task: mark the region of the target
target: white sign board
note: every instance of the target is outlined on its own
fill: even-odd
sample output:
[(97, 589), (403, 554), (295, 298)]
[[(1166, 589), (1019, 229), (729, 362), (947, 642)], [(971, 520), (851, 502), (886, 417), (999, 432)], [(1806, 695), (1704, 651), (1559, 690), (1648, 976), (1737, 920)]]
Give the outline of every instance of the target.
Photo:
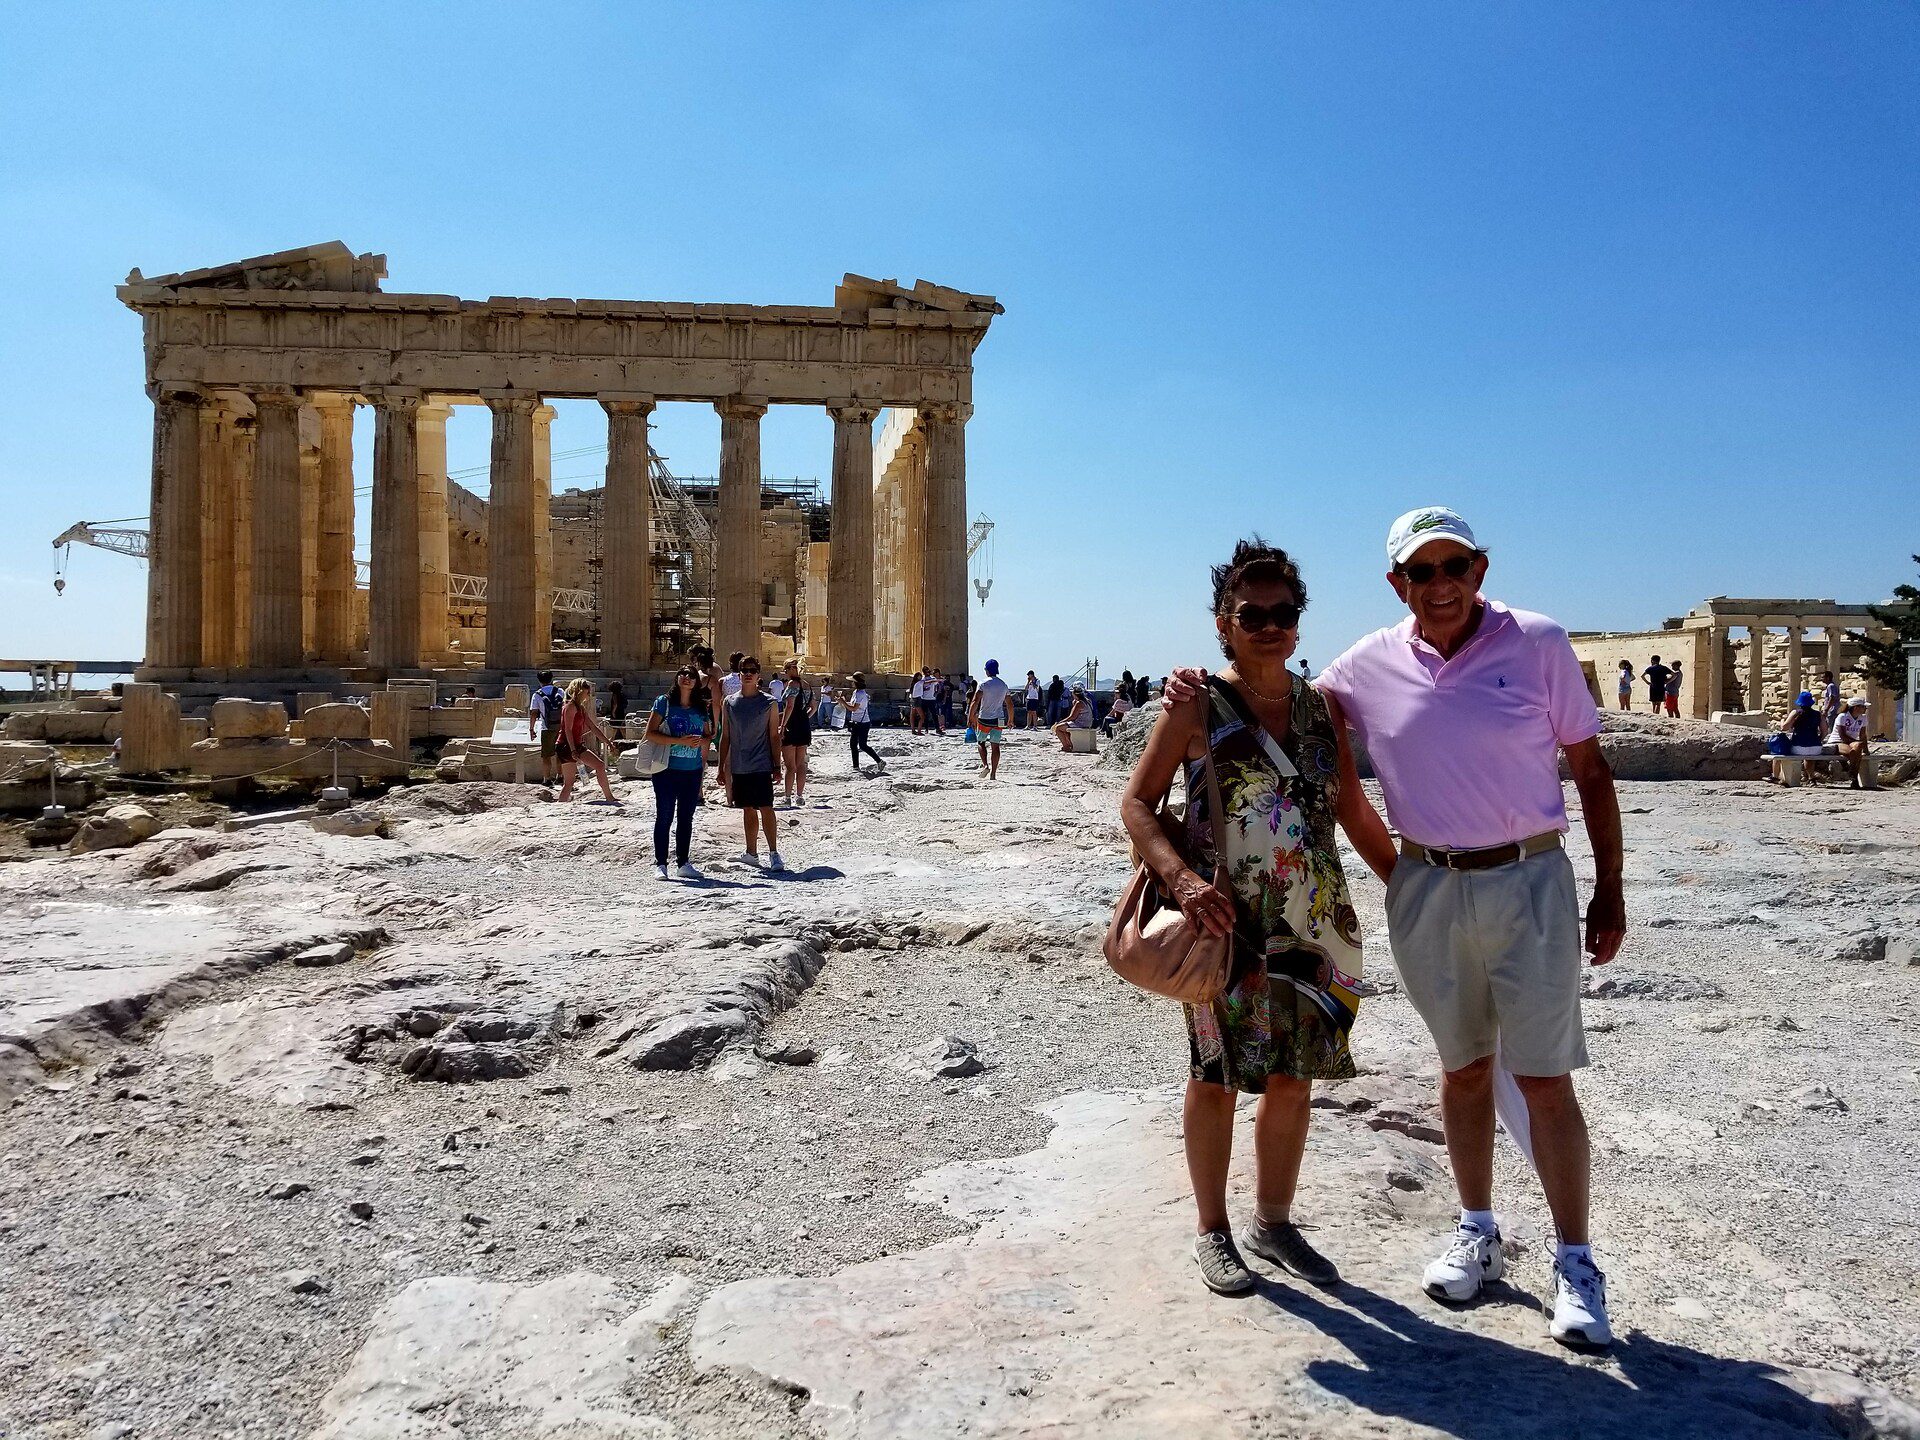
[(496, 717), (489, 743), (499, 746), (534, 746), (538, 743), (529, 732), (529, 725), (525, 715)]

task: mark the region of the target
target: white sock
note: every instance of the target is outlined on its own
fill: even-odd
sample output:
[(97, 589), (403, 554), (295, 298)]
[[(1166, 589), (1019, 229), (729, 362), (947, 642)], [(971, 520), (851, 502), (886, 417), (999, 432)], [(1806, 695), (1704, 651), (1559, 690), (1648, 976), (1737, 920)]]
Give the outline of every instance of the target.
[(1564, 1269), (1568, 1260), (1576, 1258), (1584, 1261), (1589, 1265), (1593, 1264), (1590, 1245), (1586, 1244), (1571, 1245), (1560, 1243), (1556, 1245), (1556, 1263)]
[(1497, 1227), (1493, 1210), (1471, 1210), (1463, 1208), (1460, 1213), (1460, 1224), (1465, 1225), (1472, 1225), (1482, 1234), (1490, 1237), (1496, 1233)]

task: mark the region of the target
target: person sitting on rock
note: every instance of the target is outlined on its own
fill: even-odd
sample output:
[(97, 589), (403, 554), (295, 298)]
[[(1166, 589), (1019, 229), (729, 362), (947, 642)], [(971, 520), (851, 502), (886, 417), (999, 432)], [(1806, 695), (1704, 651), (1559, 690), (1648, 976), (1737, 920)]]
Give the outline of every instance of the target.
[(1845, 708), (1836, 719), (1826, 741), (1835, 748), (1850, 774), (1850, 788), (1859, 789), (1864, 787), (1865, 762), (1868, 752), (1867, 721), (1869, 703), (1864, 697), (1856, 696), (1848, 701)]
[(1093, 707), (1083, 684), (1077, 682), (1072, 685), (1071, 701), (1065, 717), (1052, 728), (1063, 751), (1072, 751), (1071, 731), (1081, 729), (1090, 729), (1094, 728)]
[(1122, 686), (1116, 687), (1112, 704), (1102, 722), (1103, 734), (1110, 739), (1113, 735), (1115, 726), (1135, 708), (1132, 683), (1123, 679)]

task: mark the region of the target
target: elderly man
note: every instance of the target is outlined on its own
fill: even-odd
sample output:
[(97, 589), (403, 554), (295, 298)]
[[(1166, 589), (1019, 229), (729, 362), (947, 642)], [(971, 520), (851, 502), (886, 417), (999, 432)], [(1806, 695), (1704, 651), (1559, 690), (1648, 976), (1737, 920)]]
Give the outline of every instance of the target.
[[(1388, 534), (1389, 582), (1411, 617), (1366, 637), (1325, 668), (1317, 683), (1336, 719), (1359, 733), (1373, 762), (1401, 852), (1386, 895), (1391, 945), (1404, 990), (1428, 1026), (1441, 1057), (1441, 1114), (1462, 1208), (1455, 1232), (1423, 1278), (1434, 1299), (1464, 1303), (1504, 1272), (1504, 1255), (1492, 1208), (1495, 1060), (1512, 1073), (1527, 1101), (1533, 1157), (1558, 1232), (1551, 1334), (1569, 1346), (1603, 1346), (1611, 1342), (1604, 1281), (1589, 1248), (1589, 1144), (1570, 1073), (1588, 1063), (1580, 1010), (1581, 930), (1574, 874), (1562, 841), (1568, 825), (1557, 765), (1564, 750), (1581, 802), (1598, 874), (1586, 917), (1585, 949), (1596, 966), (1612, 960), (1625, 934), (1621, 827), (1612, 776), (1598, 746), (1599, 715), (1564, 630), (1550, 619), (1481, 596), (1489, 559), (1464, 519), (1450, 509), (1428, 506), (1399, 517)], [(1173, 695), (1178, 701), (1201, 672), (1186, 671)]]

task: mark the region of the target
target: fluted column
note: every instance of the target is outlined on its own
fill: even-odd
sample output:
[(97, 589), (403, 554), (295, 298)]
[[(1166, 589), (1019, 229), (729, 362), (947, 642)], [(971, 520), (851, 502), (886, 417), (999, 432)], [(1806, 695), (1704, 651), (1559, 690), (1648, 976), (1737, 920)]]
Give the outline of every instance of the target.
[(550, 659), (552, 642), (554, 573), (551, 513), (552, 479), (551, 425), (557, 413), (552, 406), (542, 403), (535, 408), (532, 419), (533, 486), (532, 491), (535, 556), (534, 642), (536, 663), (543, 664)]
[(420, 578), (419, 648), (423, 664), (438, 665), (447, 660), (449, 644), (450, 545), (448, 523), (448, 481), (446, 451), (446, 424), (453, 410), (449, 404), (422, 403), (417, 412), (418, 517)]
[(767, 408), (764, 402), (738, 398), (715, 403), (722, 420), (721, 457), (717, 503), (717, 573), (713, 648), (723, 657), (734, 651), (758, 653), (762, 615), (760, 422)]
[(290, 389), (270, 389), (254, 393), (257, 421), (254, 448), (251, 521), (252, 575), (251, 626), (248, 663), (258, 669), (296, 669), (303, 663), (301, 588), (301, 520), (298, 399)]
[(318, 558), (322, 425), (317, 408), (309, 401), (299, 409), (300, 534), (298, 538), (300, 570), (301, 618), (301, 650), (303, 663), (317, 659)]
[(1766, 631), (1765, 627), (1756, 623), (1749, 627), (1750, 640), (1748, 657), (1747, 710), (1752, 712), (1765, 710), (1764, 683), (1764, 654)]
[(923, 647), (927, 663), (955, 676), (968, 668), (967, 617), (967, 527), (964, 426), (971, 407), (940, 404), (921, 411), (927, 437), (925, 472), (925, 530), (923, 572)]
[(1796, 624), (1788, 627), (1788, 697), (1796, 697), (1802, 691), (1804, 628)]
[(534, 667), (536, 652), (534, 634), (536, 559), (534, 536), (534, 468), (533, 413), (539, 402), (536, 396), (487, 397), (492, 416), (492, 445), (487, 517), (488, 589), (486, 654), (488, 669), (523, 670)]
[(254, 489), (253, 479), (258, 431), (258, 411), (236, 416), (228, 433), (226, 466), (230, 479), (233, 508), (233, 632), (230, 647), (232, 666), (239, 667), (250, 664), (252, 649), (254, 575), (253, 539)]
[(895, 583), (899, 586), (901, 639), (900, 656), (903, 670), (912, 671), (935, 663), (926, 652), (924, 626), (926, 605), (925, 564), (927, 537), (926, 434), (923, 421), (916, 419), (916, 428), (909, 431), (900, 448), (899, 498), (896, 513)]
[(234, 647), (236, 559), (235, 546), (237, 478), (231, 465), (233, 413), (224, 405), (209, 402), (200, 416), (200, 476), (202, 525), (201, 664), (219, 669), (239, 663)]
[(1846, 633), (1844, 627), (1835, 623), (1829, 623), (1825, 628), (1827, 658), (1824, 668), (1832, 672), (1836, 682), (1840, 682), (1843, 672), (1841, 647)]
[(870, 668), (875, 662), (874, 503), (872, 426), (877, 410), (864, 404), (828, 407), (834, 423), (831, 488), (831, 544), (827, 590), (826, 667), (840, 673)]
[(421, 561), (418, 440), (419, 391), (391, 389), (374, 394), (375, 438), (369, 621), (369, 665), (383, 671), (403, 670), (421, 667)]
[(602, 557), (600, 591), (600, 647), (602, 669), (628, 671), (648, 668), (652, 657), (651, 495), (649, 473), (648, 423), (654, 405), (651, 399), (601, 400), (608, 417), (608, 454), (602, 516)]
[(201, 664), (202, 628), (202, 574), (201, 413), (204, 397), (196, 388), (154, 387), (155, 415), (151, 491), (146, 666), (150, 669), (185, 669)]
[(1707, 631), (1705, 689), (1704, 695), (1706, 718), (1710, 718), (1713, 712), (1725, 710), (1725, 650), (1727, 638), (1726, 632), (1717, 625), (1710, 625)]
[(353, 659), (356, 622), (354, 548), (355, 501), (353, 479), (353, 401), (345, 395), (316, 396), (314, 404), (321, 425), (318, 511), (315, 564), (315, 605), (313, 645), (316, 657), (324, 665), (345, 665)]

